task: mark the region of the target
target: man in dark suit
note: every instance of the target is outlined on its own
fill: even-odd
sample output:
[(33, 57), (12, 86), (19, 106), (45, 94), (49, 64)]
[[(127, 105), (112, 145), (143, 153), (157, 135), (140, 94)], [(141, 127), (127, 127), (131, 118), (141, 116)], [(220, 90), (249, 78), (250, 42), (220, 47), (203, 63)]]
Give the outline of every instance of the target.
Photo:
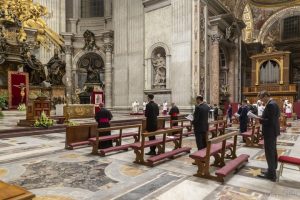
[[(95, 118), (95, 119), (98, 124), (98, 128), (105, 128), (110, 127), (110, 121), (113, 117), (110, 111), (104, 108), (104, 104), (102, 103), (100, 103), (99, 106), (100, 110), (96, 113)], [(105, 141), (99, 142), (99, 148), (102, 149), (108, 148), (113, 146), (111, 140), (107, 141)], [(111, 132), (109, 131), (107, 132), (102, 132), (100, 136), (107, 136), (111, 135)]]
[[(146, 129), (148, 132), (152, 132), (157, 130), (157, 118), (159, 114), (159, 108), (157, 104), (153, 101), (154, 97), (154, 95), (153, 94), (149, 94), (148, 97), (148, 101), (149, 101), (147, 105), (146, 106), (145, 114), (146, 120)], [(156, 146), (151, 146), (150, 148), (150, 152), (146, 153), (146, 155), (156, 155), (156, 150), (155, 152)], [(155, 140), (155, 136), (151, 136), (150, 135), (149, 140)]]
[(249, 110), (247, 103), (247, 102), (246, 98), (244, 101), (243, 99), (242, 106), (239, 108), (238, 113), (240, 116), (239, 115), (240, 129), (240, 133), (246, 132), (247, 131), (248, 117), (247, 115)]
[(210, 109), (210, 107), (204, 102), (203, 101), (203, 97), (201, 96), (197, 96), (196, 100), (197, 104), (195, 107), (194, 118), (193, 122), (195, 135), (196, 139), (197, 146), (198, 150), (200, 150), (204, 148), (206, 148), (207, 144), (206, 140), (208, 128), (209, 128), (208, 121), (208, 117)]
[(268, 179), (274, 182), (276, 182), (276, 171), (278, 164), (278, 158), (276, 144), (277, 146), (277, 137), (280, 133), (280, 123), (279, 125), (280, 110), (276, 102), (271, 98), (270, 99), (270, 94), (266, 91), (261, 91), (258, 96), (260, 100), (264, 102), (265, 104), (266, 105), (261, 118), (262, 129), (262, 133), (264, 138), (264, 144), (265, 154), (268, 166), (268, 170), (261, 175), (259, 175), (259, 177)]

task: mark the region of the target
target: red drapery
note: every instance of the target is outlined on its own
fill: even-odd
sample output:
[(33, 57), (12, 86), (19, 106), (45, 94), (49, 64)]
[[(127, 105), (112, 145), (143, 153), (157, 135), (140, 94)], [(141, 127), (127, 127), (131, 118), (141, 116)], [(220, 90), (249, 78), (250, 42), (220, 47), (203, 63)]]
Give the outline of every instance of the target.
[[(17, 108), (19, 104), (23, 103), (27, 105), (28, 99), (29, 86), (28, 73), (10, 72), (12, 71), (8, 72), (8, 83), (9, 101), (9, 108), (12, 109)], [(25, 94), (23, 98), (23, 102), (22, 102), (21, 89), (20, 85), (24, 85), (25, 88), (24, 91)]]

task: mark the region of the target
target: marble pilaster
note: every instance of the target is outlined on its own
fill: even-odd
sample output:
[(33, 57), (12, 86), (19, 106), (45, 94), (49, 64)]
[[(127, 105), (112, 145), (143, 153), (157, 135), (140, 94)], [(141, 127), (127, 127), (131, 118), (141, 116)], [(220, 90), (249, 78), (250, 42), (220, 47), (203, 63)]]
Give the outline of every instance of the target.
[(105, 33), (103, 37), (104, 42), (105, 54), (105, 73), (104, 71), (105, 77), (105, 100), (106, 108), (107, 108), (111, 109), (113, 105), (112, 100), (112, 61), (113, 43), (113, 33), (111, 32), (107, 32), (109, 33)]
[(229, 55), (229, 60), (228, 65), (229, 69), (228, 74), (228, 82), (229, 88), (230, 100), (231, 102), (235, 102), (235, 57), (236, 49), (234, 49)]
[(220, 72), (219, 59), (220, 61), (219, 54), (219, 49), (220, 51), (219, 43), (223, 36), (218, 33), (215, 34), (211, 35), (211, 39), (212, 43), (211, 48), (211, 68), (210, 87), (210, 102), (213, 106), (213, 104), (217, 104), (218, 106), (220, 99), (220, 95), (219, 76)]
[(66, 66), (66, 84), (65, 82), (66, 88), (66, 95), (68, 103), (71, 103), (72, 85), (72, 57), (73, 47), (70, 45), (66, 45), (65, 48)]
[(104, 0), (104, 13), (106, 30), (111, 30), (112, 28), (112, 0)]

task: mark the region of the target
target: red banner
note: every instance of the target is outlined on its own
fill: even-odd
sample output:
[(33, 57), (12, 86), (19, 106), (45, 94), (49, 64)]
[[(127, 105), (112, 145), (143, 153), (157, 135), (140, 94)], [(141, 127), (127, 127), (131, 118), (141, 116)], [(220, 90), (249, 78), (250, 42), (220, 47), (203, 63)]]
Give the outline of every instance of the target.
[(27, 104), (28, 100), (29, 86), (29, 82), (28, 73), (24, 73), (18, 72), (9, 71), (8, 74), (8, 82), (9, 106), (10, 109), (14, 109), (18, 107), (21, 103)]

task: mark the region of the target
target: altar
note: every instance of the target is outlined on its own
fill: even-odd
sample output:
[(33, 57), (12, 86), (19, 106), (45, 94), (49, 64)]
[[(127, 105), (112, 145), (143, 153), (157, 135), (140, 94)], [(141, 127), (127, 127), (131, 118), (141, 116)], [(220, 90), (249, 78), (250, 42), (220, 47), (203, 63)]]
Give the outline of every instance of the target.
[(290, 52), (286, 51), (278, 51), (271, 47), (267, 47), (263, 53), (255, 55), (251, 57), (252, 63), (252, 70), (251, 87), (243, 87), (243, 94), (250, 102), (255, 103), (257, 100), (257, 96), (260, 91), (266, 90), (270, 93), (272, 97), (280, 106), (282, 109), (283, 101), (287, 98), (290, 102), (294, 102), (297, 94), (297, 89), (295, 84), (290, 84), (289, 78), (290, 74)]

